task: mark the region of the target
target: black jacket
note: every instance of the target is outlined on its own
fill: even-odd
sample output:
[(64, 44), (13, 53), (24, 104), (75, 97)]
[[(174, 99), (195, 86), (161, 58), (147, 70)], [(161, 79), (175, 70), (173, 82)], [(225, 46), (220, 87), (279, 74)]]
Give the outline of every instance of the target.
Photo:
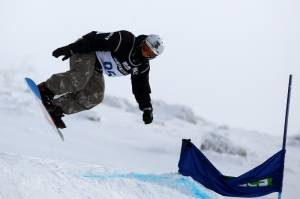
[[(149, 72), (150, 70), (149, 59), (143, 57), (141, 53), (141, 42), (148, 36), (142, 35), (136, 37), (130, 32), (123, 30), (115, 32), (107, 33), (101, 33), (93, 31), (85, 35), (81, 38), (72, 44), (68, 45), (69, 49), (74, 53), (87, 53), (95, 51), (110, 51), (112, 56), (116, 63), (118, 63), (118, 67), (123, 75), (131, 74), (132, 91), (139, 105), (140, 110), (144, 110), (146, 108), (152, 108), (150, 95), (151, 91), (149, 80)], [(96, 64), (100, 65), (99, 62)]]

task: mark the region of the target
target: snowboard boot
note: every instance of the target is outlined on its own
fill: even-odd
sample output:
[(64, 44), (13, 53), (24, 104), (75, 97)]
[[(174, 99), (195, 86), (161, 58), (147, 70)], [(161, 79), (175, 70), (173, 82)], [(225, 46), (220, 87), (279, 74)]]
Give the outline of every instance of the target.
[(66, 128), (66, 126), (62, 119), (63, 116), (64, 118), (64, 114), (61, 108), (57, 106), (55, 106), (55, 108), (51, 111), (49, 111), (51, 117), (57, 128), (61, 129)]
[(54, 95), (50, 89), (46, 87), (46, 86), (45, 82), (43, 82), (38, 85), (38, 86), (41, 96), (42, 101), (44, 106), (45, 106), (48, 111), (49, 112), (54, 110), (55, 108), (55, 106), (53, 104)]

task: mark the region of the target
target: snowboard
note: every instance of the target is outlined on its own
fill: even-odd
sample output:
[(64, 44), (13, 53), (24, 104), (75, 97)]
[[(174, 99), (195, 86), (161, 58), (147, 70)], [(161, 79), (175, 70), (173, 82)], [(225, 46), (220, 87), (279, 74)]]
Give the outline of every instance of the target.
[(59, 135), (62, 141), (64, 141), (64, 137), (62, 133), (56, 126), (49, 113), (44, 105), (43, 106), (41, 95), (39, 90), (35, 82), (31, 79), (27, 77), (25, 79), (26, 84), (31, 92), (34, 96), (34, 97), (38, 103), (45, 117), (48, 122), (53, 128), (55, 132)]

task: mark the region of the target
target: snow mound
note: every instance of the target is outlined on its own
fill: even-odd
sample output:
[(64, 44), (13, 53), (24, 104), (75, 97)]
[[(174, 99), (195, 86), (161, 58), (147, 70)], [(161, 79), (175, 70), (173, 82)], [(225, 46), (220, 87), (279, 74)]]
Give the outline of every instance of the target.
[[(159, 100), (153, 100), (152, 102), (154, 110), (155, 116), (158, 120), (166, 122), (172, 120), (176, 119), (193, 124), (197, 124), (199, 122), (205, 122), (204, 120), (199, 117), (196, 116), (192, 110), (188, 107), (181, 105), (171, 105)], [(140, 111), (135, 103), (134, 105), (127, 100), (126, 99), (108, 95), (103, 99), (103, 104), (107, 106), (123, 110), (126, 112), (138, 113)]]
[(234, 143), (227, 137), (225, 135), (217, 134), (213, 132), (212, 133), (208, 133), (204, 138), (200, 147), (201, 150), (204, 151), (213, 151), (222, 154), (238, 155), (243, 157), (247, 156), (247, 150), (239, 146)]
[(180, 105), (174, 105), (166, 104), (165, 102), (161, 101), (155, 101), (154, 99), (153, 104), (154, 109), (160, 120), (165, 121), (171, 120), (174, 119), (178, 119), (188, 123), (197, 124), (198, 120), (200, 120), (189, 107), (184, 106)]
[(176, 174), (171, 174), (157, 175), (132, 173), (128, 174), (116, 171), (99, 166), (91, 165), (69, 163), (58, 161), (28, 157), (12, 154), (0, 153), (0, 199), (14, 199), (18, 198), (29, 199), (40, 199), (41, 197), (47, 199), (82, 199), (87, 198), (118, 199), (145, 199), (149, 198), (154, 199), (172, 199), (176, 198), (187, 199), (195, 198), (204, 199), (211, 199), (209, 195), (202, 191), (202, 187), (189, 178), (184, 177)]
[(300, 147), (300, 135), (296, 135), (288, 137), (288, 145), (292, 146), (296, 146)]
[(123, 110), (129, 112), (134, 112), (138, 111), (137, 107), (131, 104), (128, 100), (121, 98), (120, 98), (113, 96), (106, 95), (103, 100), (102, 104), (115, 108)]

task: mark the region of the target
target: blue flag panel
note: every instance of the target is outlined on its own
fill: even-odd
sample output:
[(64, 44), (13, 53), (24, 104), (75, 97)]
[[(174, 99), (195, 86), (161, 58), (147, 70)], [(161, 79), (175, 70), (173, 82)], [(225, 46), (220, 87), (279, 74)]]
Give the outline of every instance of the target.
[(183, 139), (179, 163), (178, 164), (180, 173), (185, 176), (191, 176), (196, 181), (197, 181), (206, 187), (224, 196), (237, 197), (257, 197), (269, 194), (273, 192), (281, 192), (282, 188), (285, 150), (279, 151), (263, 163), (255, 168), (237, 177), (226, 176), (216, 169), (214, 166), (196, 146), (189, 140)]

